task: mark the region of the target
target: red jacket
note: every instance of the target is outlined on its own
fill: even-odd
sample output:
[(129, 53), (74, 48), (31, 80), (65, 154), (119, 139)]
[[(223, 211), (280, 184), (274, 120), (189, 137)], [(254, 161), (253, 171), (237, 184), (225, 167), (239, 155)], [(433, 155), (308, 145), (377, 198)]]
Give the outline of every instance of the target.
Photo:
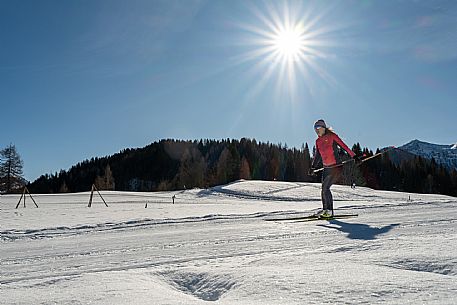
[(324, 167), (332, 166), (339, 163), (339, 159), (337, 163), (338, 153), (337, 146), (339, 146), (345, 150), (351, 157), (355, 157), (355, 153), (341, 140), (337, 134), (329, 131), (321, 137), (316, 140), (316, 155), (313, 161), (312, 167), (315, 168), (321, 159)]

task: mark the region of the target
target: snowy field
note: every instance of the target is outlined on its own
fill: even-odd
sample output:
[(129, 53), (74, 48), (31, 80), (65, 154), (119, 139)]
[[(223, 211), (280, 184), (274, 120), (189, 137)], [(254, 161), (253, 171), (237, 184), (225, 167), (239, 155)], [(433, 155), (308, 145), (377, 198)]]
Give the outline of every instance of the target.
[[(353, 304), (457, 304), (457, 198), (443, 196), (380, 191), (363, 188), (352, 189), (346, 186), (332, 186), (336, 213), (357, 213), (360, 217), (333, 221), (289, 222), (264, 221), (269, 218), (288, 217), (311, 214), (321, 206), (319, 184), (252, 181), (240, 181), (229, 185), (203, 190), (197, 189), (180, 192), (141, 193), (103, 192), (109, 208), (96, 196), (92, 208), (88, 208), (89, 193), (35, 196), (39, 209), (28, 199), (26, 208), (14, 209), (20, 196), (0, 196), (0, 304), (212, 304)], [(172, 195), (176, 195), (176, 203), (172, 204)]]

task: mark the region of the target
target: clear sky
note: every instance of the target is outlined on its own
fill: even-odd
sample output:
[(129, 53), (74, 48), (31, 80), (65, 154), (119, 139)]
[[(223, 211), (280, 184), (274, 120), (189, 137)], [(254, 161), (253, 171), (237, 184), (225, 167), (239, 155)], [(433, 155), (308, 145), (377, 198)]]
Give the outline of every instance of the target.
[[(0, 103), (1, 119), (0, 148), (14, 142), (23, 159), (25, 178), (32, 180), (45, 173), (59, 171), (87, 158), (111, 154), (128, 147), (141, 147), (163, 138), (189, 139), (246, 137), (299, 147), (304, 143), (314, 144), (313, 121), (324, 118), (350, 146), (357, 141), (372, 149), (393, 145), (398, 146), (415, 139), (441, 144), (456, 143), (457, 136), (457, 1), (260, 1), (122, 0), (26, 1), (0, 0)], [(284, 33), (299, 36), (299, 47), (289, 53), (295, 42), (278, 42)]]

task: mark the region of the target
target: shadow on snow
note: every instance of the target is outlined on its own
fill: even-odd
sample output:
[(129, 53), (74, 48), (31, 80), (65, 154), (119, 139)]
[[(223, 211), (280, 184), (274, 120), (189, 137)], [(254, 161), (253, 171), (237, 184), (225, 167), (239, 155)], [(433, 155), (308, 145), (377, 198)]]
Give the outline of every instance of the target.
[(347, 238), (353, 239), (372, 240), (376, 239), (378, 235), (383, 234), (388, 232), (400, 224), (392, 224), (379, 228), (375, 227), (371, 227), (366, 224), (362, 224), (348, 223), (337, 220), (330, 220), (330, 225), (318, 225), (327, 228), (335, 229), (348, 234)]

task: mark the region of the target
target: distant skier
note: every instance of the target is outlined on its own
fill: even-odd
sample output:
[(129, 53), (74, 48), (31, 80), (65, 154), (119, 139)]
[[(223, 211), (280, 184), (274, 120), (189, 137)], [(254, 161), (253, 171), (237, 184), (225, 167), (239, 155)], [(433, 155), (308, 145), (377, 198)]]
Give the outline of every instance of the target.
[(345, 150), (352, 158), (358, 160), (355, 154), (339, 137), (332, 129), (327, 127), (325, 121), (321, 119), (314, 123), (314, 129), (318, 136), (315, 147), (316, 147), (316, 152), (311, 167), (310, 173), (313, 174), (319, 163), (322, 162), (324, 168), (322, 176), (322, 188), (321, 195), (323, 206), (323, 210), (316, 214), (321, 217), (333, 217), (333, 201), (332, 194), (329, 188), (338, 180), (342, 173), (342, 166), (334, 166), (341, 163), (338, 152), (337, 146), (339, 146)]

